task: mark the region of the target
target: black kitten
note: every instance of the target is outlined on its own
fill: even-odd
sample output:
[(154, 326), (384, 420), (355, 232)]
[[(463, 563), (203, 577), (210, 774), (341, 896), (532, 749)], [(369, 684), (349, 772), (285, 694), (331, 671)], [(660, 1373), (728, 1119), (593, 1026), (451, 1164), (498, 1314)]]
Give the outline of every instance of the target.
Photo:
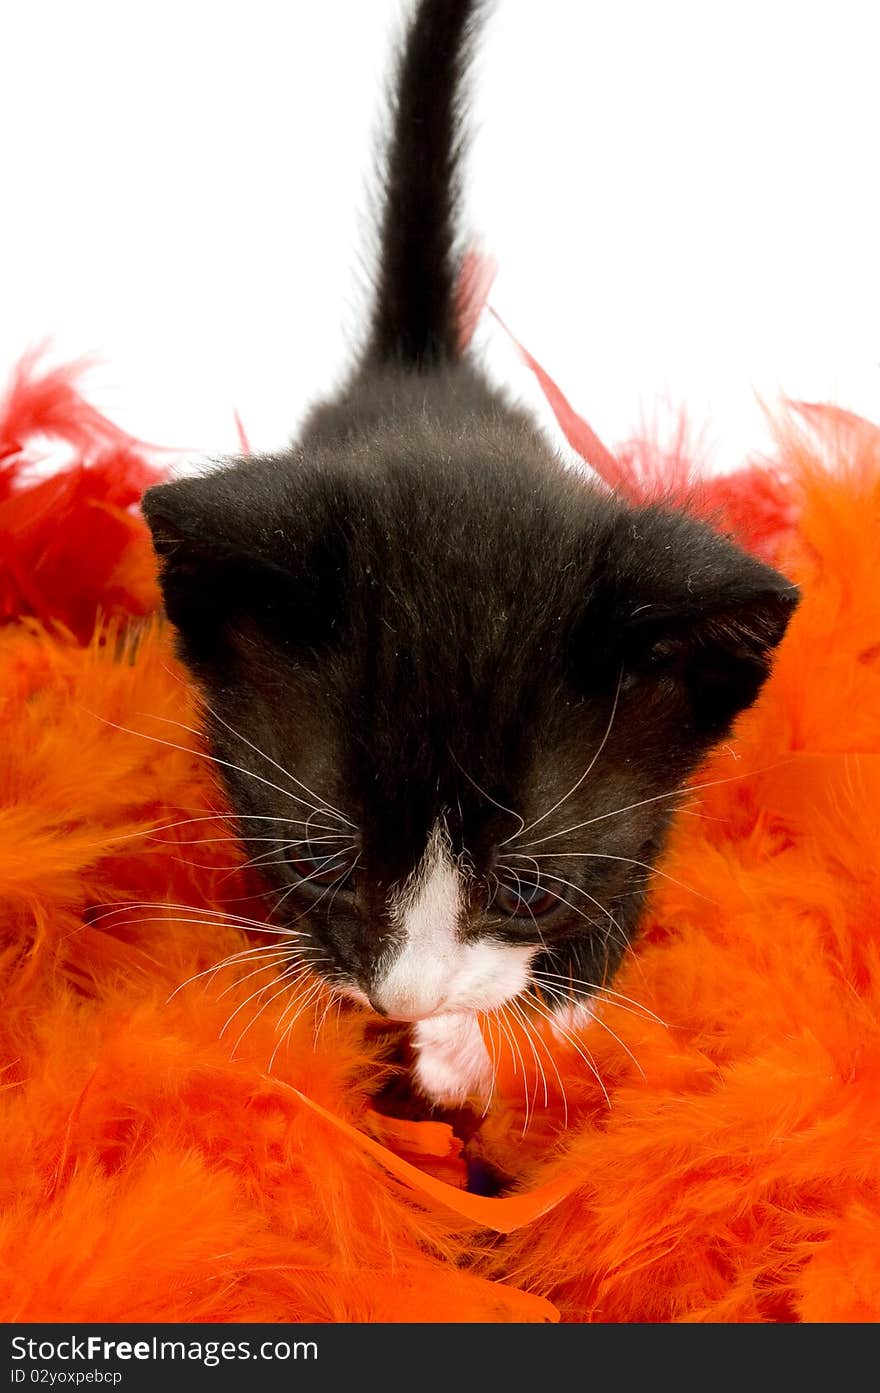
[(544, 1001), (582, 1001), (584, 984), (607, 984), (636, 928), (648, 869), (662, 844), (672, 810), (669, 796), (758, 693), (798, 597), (781, 576), (683, 513), (658, 506), (629, 507), (563, 467), (530, 420), (506, 404), (458, 349), (453, 231), (458, 91), (477, 5), (471, 0), (422, 0), (402, 52), (387, 175), (376, 297), (367, 347), (347, 389), (315, 410), (295, 448), (149, 490), (143, 504), (161, 561), (166, 611), (179, 631), (181, 652), (205, 695), (209, 736), (225, 776), (243, 837), (258, 855), (269, 826), (290, 826), (276, 858), (262, 864), (307, 932), (303, 951), (333, 983), (386, 1016), (413, 1022), (419, 1085), (430, 1098), (455, 1102), (486, 1087), (489, 1066), (475, 1016), (541, 987)]

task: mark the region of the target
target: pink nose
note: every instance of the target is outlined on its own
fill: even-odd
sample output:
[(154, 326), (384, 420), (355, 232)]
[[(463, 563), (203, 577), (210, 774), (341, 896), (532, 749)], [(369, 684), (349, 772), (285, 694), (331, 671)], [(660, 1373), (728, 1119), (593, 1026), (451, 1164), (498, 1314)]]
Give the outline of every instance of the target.
[(383, 992), (380, 987), (370, 992), (369, 997), (373, 1009), (380, 1015), (390, 1020), (402, 1022), (414, 1022), (435, 1015), (444, 1008), (445, 999), (441, 997), (424, 997), (408, 992)]

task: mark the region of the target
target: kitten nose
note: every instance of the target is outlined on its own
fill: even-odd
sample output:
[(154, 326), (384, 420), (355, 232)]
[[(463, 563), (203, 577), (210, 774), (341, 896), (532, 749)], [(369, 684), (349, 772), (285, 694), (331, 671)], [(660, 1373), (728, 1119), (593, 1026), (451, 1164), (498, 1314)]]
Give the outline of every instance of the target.
[(445, 1003), (445, 997), (431, 995), (431, 996), (401, 991), (394, 992), (384, 991), (379, 987), (372, 990), (369, 994), (370, 1003), (379, 1016), (395, 1021), (412, 1022), (432, 1016), (442, 1009)]

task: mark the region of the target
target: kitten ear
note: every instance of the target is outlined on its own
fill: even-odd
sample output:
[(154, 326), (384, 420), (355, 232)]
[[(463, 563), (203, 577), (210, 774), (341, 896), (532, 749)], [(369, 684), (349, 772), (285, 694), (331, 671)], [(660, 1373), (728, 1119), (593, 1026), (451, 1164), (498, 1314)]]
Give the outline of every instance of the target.
[(709, 740), (722, 738), (739, 712), (753, 703), (769, 673), (772, 653), (781, 640), (800, 599), (798, 589), (776, 570), (752, 557), (702, 523), (657, 508), (644, 509), (629, 526), (624, 560), (616, 565), (613, 583), (616, 634), (609, 635), (609, 648), (624, 670), (624, 680), (647, 680), (662, 685), (665, 695), (679, 706), (681, 717), (689, 729)]
[(738, 713), (753, 703), (768, 675), (772, 651), (781, 640), (799, 599), (795, 588), (783, 583), (776, 589), (764, 584), (749, 593), (718, 603), (714, 598), (701, 605), (698, 597), (688, 596), (679, 611), (651, 615), (650, 609), (634, 616), (624, 632), (624, 670), (637, 677), (663, 678), (676, 684), (689, 699), (693, 724), (709, 738), (721, 738)]
[(329, 581), (329, 569), (314, 547), (307, 554), (291, 545), (291, 537), (273, 556), (270, 544), (277, 537), (246, 509), (247, 496), (236, 505), (212, 489), (211, 476), (156, 486), (146, 492), (141, 504), (160, 564), (160, 581), (166, 613), (180, 633), (189, 657), (214, 655), (236, 629), (255, 624), (285, 645), (315, 646), (334, 628), (336, 589)]

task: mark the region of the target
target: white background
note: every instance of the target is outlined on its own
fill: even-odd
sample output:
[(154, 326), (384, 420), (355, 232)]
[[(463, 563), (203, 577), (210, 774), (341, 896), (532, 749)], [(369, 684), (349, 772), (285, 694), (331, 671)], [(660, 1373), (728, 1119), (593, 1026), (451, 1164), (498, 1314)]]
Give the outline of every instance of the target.
[[(874, 1), (696, 3), (692, 0), (496, 0), (476, 69), (475, 132), (467, 173), (466, 226), (501, 263), (492, 303), (610, 445), (684, 402), (720, 467), (731, 467), (766, 439), (756, 393), (771, 404), (782, 394), (832, 401), (880, 417), (880, 260), (878, 8)], [(0, 374), (28, 346), (51, 335), (54, 359), (94, 354), (91, 397), (128, 429), (151, 440), (211, 453), (235, 448), (234, 408), (256, 446), (276, 446), (294, 430), (306, 404), (340, 377), (358, 333), (369, 250), (367, 185), (392, 37), (404, 5), (398, 0), (294, 0), (229, 4), (6, 0), (0, 9), (2, 171), (0, 234)], [(494, 374), (534, 400), (529, 375), (495, 330), (480, 337)]]

